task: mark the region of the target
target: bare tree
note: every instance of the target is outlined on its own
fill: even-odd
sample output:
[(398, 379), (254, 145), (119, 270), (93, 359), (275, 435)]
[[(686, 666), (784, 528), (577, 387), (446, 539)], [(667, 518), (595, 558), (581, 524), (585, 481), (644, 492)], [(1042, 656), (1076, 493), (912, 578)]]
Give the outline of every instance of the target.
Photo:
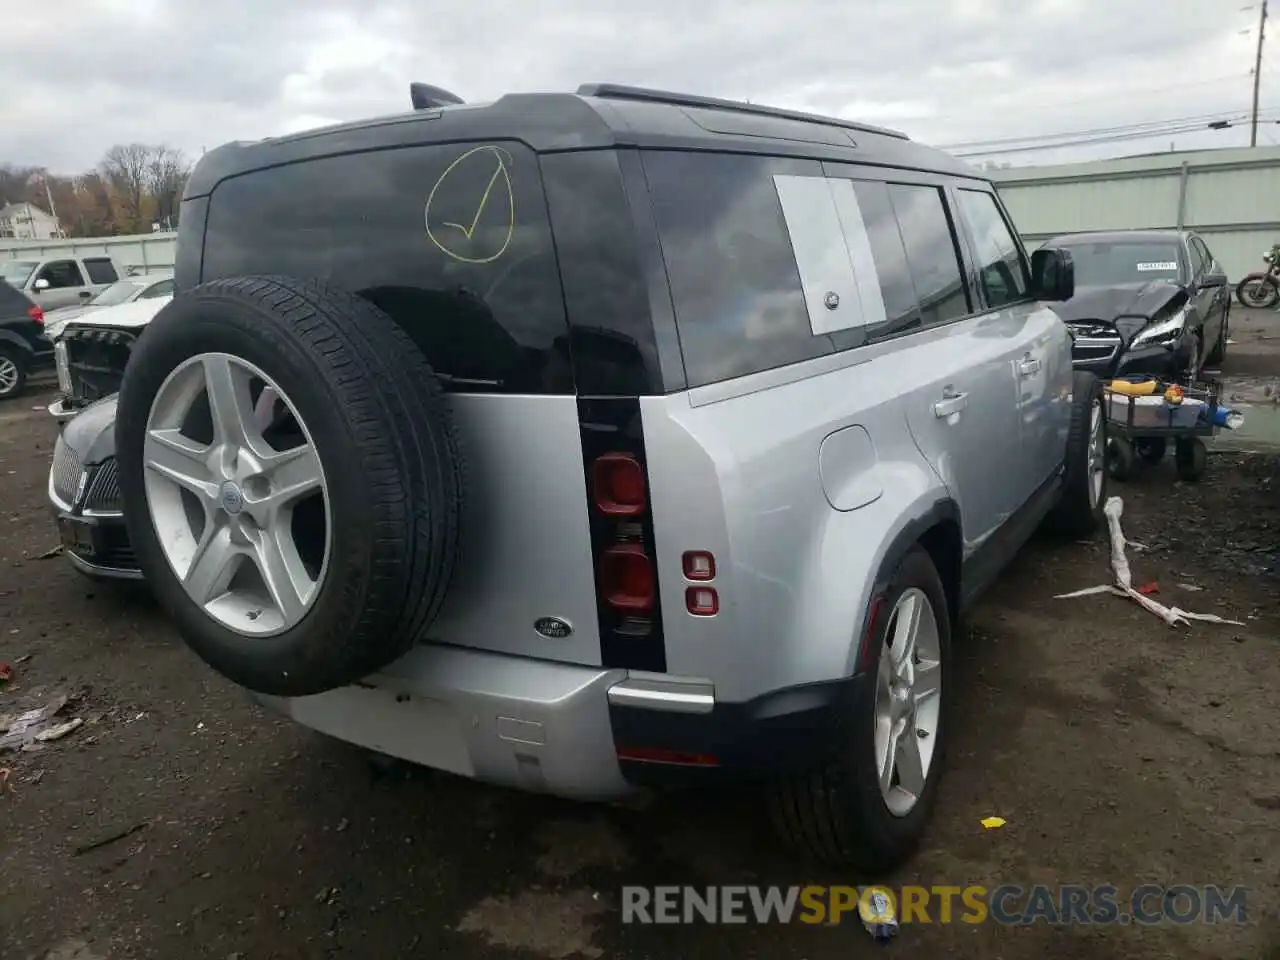
[(147, 197), (148, 171), (156, 148), (140, 143), (114, 145), (106, 152), (100, 165), (102, 173), (112, 189), (119, 207), (118, 226), (127, 231), (139, 231), (144, 229), (144, 202)]
[(154, 203), (154, 217), (166, 229), (173, 229), (176, 224), (183, 191), (190, 169), (190, 163), (182, 151), (165, 145), (156, 146), (147, 169), (147, 189)]

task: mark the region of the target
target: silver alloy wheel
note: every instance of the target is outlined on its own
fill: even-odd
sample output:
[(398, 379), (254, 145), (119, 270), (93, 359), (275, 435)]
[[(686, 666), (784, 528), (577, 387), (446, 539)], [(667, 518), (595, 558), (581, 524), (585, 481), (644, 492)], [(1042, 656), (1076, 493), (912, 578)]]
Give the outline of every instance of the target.
[(928, 596), (919, 588), (909, 588), (899, 597), (888, 622), (877, 673), (874, 718), (874, 747), (881, 795), (891, 814), (901, 818), (911, 813), (923, 791), (933, 761), (939, 727), (942, 689), (941, 644), (937, 619)]
[(1103, 407), (1101, 399), (1096, 399), (1092, 405), (1090, 427), (1088, 463), (1090, 507), (1096, 509), (1101, 497), (1104, 480), (1104, 472), (1106, 468), (1106, 441), (1103, 426)]
[(19, 371), (17, 365), (10, 357), (0, 354), (0, 396), (4, 396), (10, 393), (16, 387), (19, 377)]
[[(190, 598), (222, 625), (244, 636), (270, 636), (294, 627), (311, 608), (323, 582), (330, 551), (330, 506), (324, 470), (311, 436), (293, 404), (270, 378), (251, 363), (225, 353), (207, 353), (192, 357), (171, 372), (157, 392), (148, 417), (143, 453), (147, 507), (162, 550)], [(282, 422), (284, 437), (300, 441), (282, 449), (269, 437)], [(323, 512), (296, 513), (304, 503), (314, 508), (318, 496)]]

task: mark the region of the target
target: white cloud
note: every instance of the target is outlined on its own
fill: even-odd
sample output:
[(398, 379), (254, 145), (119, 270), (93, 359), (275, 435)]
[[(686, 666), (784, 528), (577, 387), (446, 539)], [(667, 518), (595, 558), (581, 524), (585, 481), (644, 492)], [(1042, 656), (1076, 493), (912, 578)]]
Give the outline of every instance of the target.
[[(89, 167), (113, 142), (167, 142), (192, 154), (229, 139), (248, 139), (407, 108), (410, 80), (433, 82), (474, 101), (513, 91), (572, 89), (584, 81), (609, 80), (771, 103), (893, 125), (928, 143), (950, 143), (1109, 127), (1189, 116), (1247, 113), (1250, 93), (1254, 11), (1241, 11), (1241, 0), (1172, 4), (1164, 0), (1020, 0), (901, 0), (894, 4), (835, 4), (817, 0), (699, 0), (570, 0), (532, 5), (514, 0), (218, 0), (47, 0), (6, 11), (0, 50), (0, 162), (41, 164), (66, 173)], [(1169, 147), (1163, 138), (1017, 156), (1038, 162)], [(1263, 109), (1280, 119), (1280, 50), (1272, 50), (1264, 77)], [(1175, 136), (1179, 148), (1240, 144), (1245, 133), (1237, 129)]]

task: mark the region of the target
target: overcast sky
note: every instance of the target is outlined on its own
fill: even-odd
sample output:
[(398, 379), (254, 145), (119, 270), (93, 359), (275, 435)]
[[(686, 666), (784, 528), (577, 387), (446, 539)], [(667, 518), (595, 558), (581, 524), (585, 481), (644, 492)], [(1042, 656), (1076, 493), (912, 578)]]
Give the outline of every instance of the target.
[[(93, 166), (113, 142), (166, 142), (192, 154), (230, 139), (248, 139), (406, 109), (409, 80), (435, 82), (474, 102), (512, 91), (569, 90), (586, 81), (608, 80), (737, 98), (895, 125), (917, 139), (940, 145), (1094, 129), (1212, 114), (1243, 116), (1248, 112), (1258, 9), (1243, 10), (1249, 0), (904, 0), (871, 4), (803, 0), (390, 0), (42, 0), (6, 4), (0, 46), (0, 160), (71, 173)], [(1160, 150), (1248, 144), (1242, 129), (997, 156), (1022, 165)], [(1280, 121), (1280, 16), (1274, 11), (1263, 79), (1263, 115)], [(1263, 126), (1259, 144), (1280, 143), (1280, 123)]]

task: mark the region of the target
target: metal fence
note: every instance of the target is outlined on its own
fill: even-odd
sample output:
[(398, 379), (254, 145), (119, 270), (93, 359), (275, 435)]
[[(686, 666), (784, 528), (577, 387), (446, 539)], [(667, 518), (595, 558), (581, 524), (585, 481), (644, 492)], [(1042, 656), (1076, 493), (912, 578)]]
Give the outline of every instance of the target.
[(155, 232), (148, 234), (95, 238), (72, 239), (28, 240), (0, 240), (0, 259), (42, 259), (61, 256), (76, 257), (109, 255), (124, 268), (134, 267), (150, 270), (173, 269), (177, 232)]
[(1280, 239), (1280, 146), (1161, 154), (1057, 166), (1017, 168), (989, 171), (1024, 240), (1032, 247), (1060, 233), (1089, 230), (1184, 228), (1198, 231), (1232, 280), (1262, 267), (1261, 255)]

